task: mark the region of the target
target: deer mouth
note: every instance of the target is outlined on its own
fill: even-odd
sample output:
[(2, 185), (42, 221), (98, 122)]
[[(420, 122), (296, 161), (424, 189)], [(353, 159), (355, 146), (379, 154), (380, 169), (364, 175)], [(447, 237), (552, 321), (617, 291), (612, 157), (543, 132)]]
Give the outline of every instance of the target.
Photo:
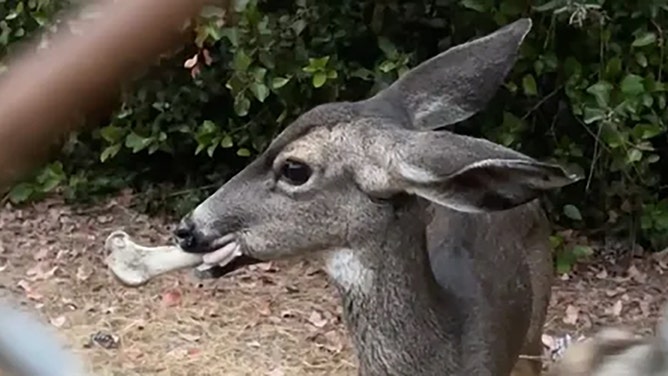
[(211, 247), (213, 250), (205, 253), (202, 257), (203, 263), (196, 268), (197, 273), (204, 278), (220, 278), (245, 266), (263, 262), (263, 261), (247, 255), (242, 252), (242, 245), (231, 236), (226, 236), (215, 242)]

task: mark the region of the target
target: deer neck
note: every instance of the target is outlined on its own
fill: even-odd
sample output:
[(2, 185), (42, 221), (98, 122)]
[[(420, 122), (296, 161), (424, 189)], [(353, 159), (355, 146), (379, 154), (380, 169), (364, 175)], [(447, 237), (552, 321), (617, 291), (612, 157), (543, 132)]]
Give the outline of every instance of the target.
[(327, 272), (336, 285), (343, 300), (344, 318), (359, 359), (360, 375), (368, 376), (396, 374), (425, 375), (457, 375), (460, 346), (454, 342), (462, 330), (461, 316), (455, 312), (458, 306), (455, 296), (439, 287), (432, 272), (426, 247), (424, 209), (416, 204), (400, 210), (382, 237), (369, 237), (348, 248), (329, 251), (325, 261)]

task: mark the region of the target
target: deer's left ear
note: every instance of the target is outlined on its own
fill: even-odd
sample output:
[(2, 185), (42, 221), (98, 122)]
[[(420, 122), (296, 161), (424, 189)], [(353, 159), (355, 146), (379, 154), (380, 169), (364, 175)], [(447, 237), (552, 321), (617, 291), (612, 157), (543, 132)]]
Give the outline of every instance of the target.
[[(464, 212), (476, 212), (506, 210), (533, 200), (545, 191), (567, 185), (581, 179), (578, 175), (570, 174), (558, 165), (540, 162), (520, 153), (485, 140), (455, 134), (445, 131), (438, 132), (406, 130), (381, 130), (382, 136), (376, 137), (379, 147), (366, 151), (375, 162), (368, 165), (383, 166), (367, 174), (361, 180), (367, 182), (376, 182), (375, 186), (369, 186), (369, 192), (389, 193), (402, 191), (420, 196), (436, 203)], [(370, 170), (362, 166), (357, 170), (363, 173)]]
[(370, 107), (377, 109), (392, 108), (401, 110), (411, 119), (413, 129), (432, 129), (463, 121), (483, 109), (495, 94), (514, 64), (520, 45), (530, 30), (532, 23), (530, 19), (524, 18), (507, 25), (484, 37), (454, 47), (424, 62), (410, 71), (390, 86), (367, 101)]

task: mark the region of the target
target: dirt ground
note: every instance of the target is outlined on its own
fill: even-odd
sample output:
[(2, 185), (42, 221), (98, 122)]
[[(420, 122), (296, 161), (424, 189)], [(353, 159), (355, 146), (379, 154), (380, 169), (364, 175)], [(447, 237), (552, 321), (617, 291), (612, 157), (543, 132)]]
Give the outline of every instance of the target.
[[(16, 303), (33, 312), (61, 334), (64, 342), (90, 366), (96, 375), (254, 375), (278, 376), (287, 375), (355, 375), (355, 361), (341, 321), (337, 295), (318, 266), (302, 261), (258, 265), (235, 272), (233, 276), (213, 281), (198, 280), (188, 271), (163, 276), (140, 288), (129, 288), (120, 284), (104, 266), (103, 240), (114, 230), (123, 229), (142, 244), (159, 245), (168, 241), (171, 222), (158, 218), (150, 218), (128, 209), (127, 197), (119, 197), (100, 206), (75, 210), (54, 199), (21, 209), (6, 207), (0, 210), (0, 288), (11, 295)], [(658, 257), (632, 259), (629, 264), (602, 266), (580, 265), (576, 272), (556, 278), (546, 333), (547, 340), (568, 334), (576, 337), (608, 324), (624, 324), (643, 334), (652, 331), (668, 285), (667, 264)]]

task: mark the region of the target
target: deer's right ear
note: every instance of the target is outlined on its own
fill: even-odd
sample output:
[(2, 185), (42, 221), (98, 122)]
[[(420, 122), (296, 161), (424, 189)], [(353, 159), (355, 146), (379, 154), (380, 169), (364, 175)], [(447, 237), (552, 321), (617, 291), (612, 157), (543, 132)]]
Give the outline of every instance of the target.
[(495, 94), (514, 64), (520, 45), (530, 30), (532, 23), (530, 19), (524, 18), (505, 26), (486, 36), (452, 48), (426, 61), (407, 73), (389, 87), (364, 103), (374, 110), (390, 109), (403, 112), (411, 123), (410, 127), (416, 129), (432, 129), (456, 123), (466, 119), (483, 109)]

